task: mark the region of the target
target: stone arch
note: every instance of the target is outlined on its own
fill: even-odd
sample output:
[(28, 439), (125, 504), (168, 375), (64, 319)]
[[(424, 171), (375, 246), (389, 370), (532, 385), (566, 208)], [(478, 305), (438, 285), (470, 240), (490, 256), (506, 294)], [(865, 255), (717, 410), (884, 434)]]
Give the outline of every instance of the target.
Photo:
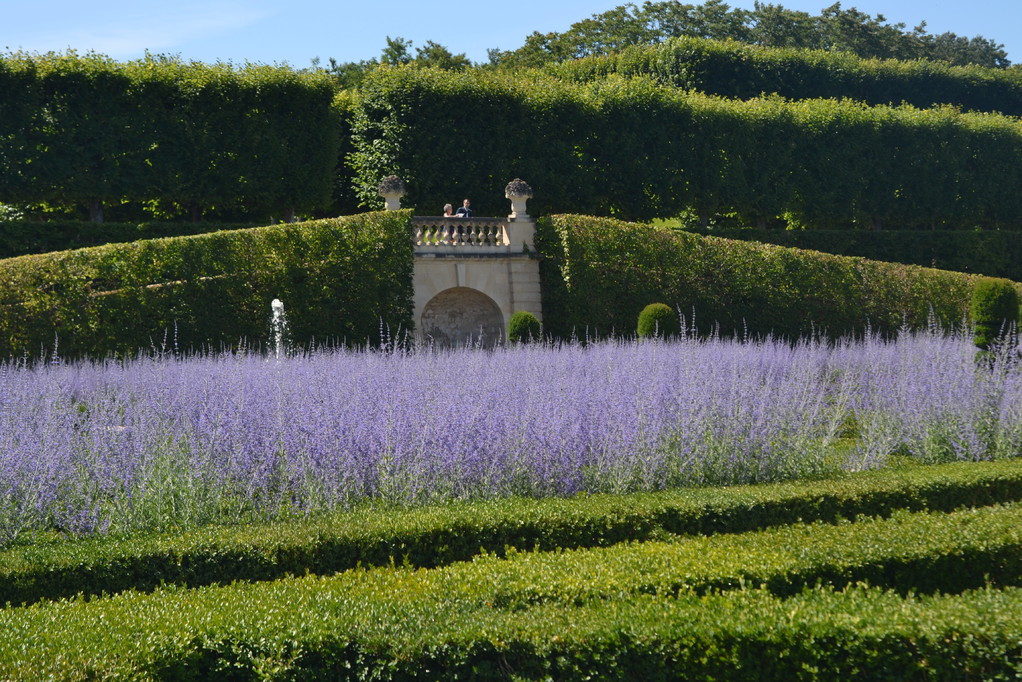
[(418, 328), (423, 336), (441, 347), (449, 347), (480, 344), (486, 347), (492, 347), (505, 336), (503, 316), (497, 303), (483, 292), (467, 287), (455, 287), (444, 290), (432, 298), (425, 306), (420, 318)]

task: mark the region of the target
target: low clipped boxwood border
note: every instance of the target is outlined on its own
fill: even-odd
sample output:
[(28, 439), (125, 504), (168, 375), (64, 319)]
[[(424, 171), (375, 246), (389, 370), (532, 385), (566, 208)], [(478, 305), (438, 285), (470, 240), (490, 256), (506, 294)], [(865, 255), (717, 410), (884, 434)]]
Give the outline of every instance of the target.
[(17, 604), (84, 594), (111, 593), (129, 589), (150, 590), (166, 583), (194, 586), (245, 580), (271, 580), (287, 574), (324, 574), (360, 566), (384, 566), (394, 562), (420, 567), (433, 567), (470, 559), (482, 551), (503, 555), (508, 547), (548, 550), (600, 546), (659, 537), (664, 533), (689, 534), (736, 533), (781, 525), (815, 521), (831, 522), (860, 515), (887, 516), (897, 510), (949, 510), (1022, 500), (1022, 460), (985, 463), (961, 463), (870, 472), (834, 480), (668, 491), (656, 493), (537, 500), (511, 499), (400, 510), (365, 509), (308, 521), (235, 527), (215, 527), (174, 534), (38, 542), (10, 548), (0, 554), (0, 602)]
[(1022, 580), (1022, 507), (998, 506), (945, 513), (899, 512), (889, 519), (863, 519), (851, 524), (799, 524), (746, 533), (682, 538), (666, 542), (623, 543), (613, 547), (532, 553), (514, 553), (508, 561), (489, 557), (445, 568), (445, 592), (453, 599), (464, 589), (464, 599), (473, 598), (497, 608), (520, 609), (548, 602), (579, 605), (614, 595), (649, 593), (670, 596), (685, 592), (708, 593), (752, 587), (762, 588), (785, 598), (822, 584), (839, 590), (861, 582), (902, 593), (957, 593), (990, 585), (1017, 586)]
[(745, 589), (707, 595), (615, 595), (577, 607), (551, 603), (524, 609), (497, 609), (477, 599), (467, 602), (448, 595), (423, 572), (392, 570), (194, 590), (163, 590), (153, 595), (131, 593), (101, 600), (76, 600), (0, 612), (0, 626), (7, 635), (0, 644), (0, 673), (7, 679), (138, 679), (334, 679), (498, 679), (513, 673), (516, 679), (731, 679), (946, 679), (1009, 679), (1022, 665), (1022, 590), (977, 590), (954, 596), (900, 596), (892, 592), (858, 587), (839, 592), (818, 588), (781, 600), (764, 590)]

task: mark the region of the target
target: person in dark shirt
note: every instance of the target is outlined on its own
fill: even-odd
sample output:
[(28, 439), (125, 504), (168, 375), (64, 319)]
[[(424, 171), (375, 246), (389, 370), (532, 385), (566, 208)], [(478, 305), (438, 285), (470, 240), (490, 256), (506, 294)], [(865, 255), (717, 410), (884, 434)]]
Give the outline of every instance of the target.
[(472, 212), (470, 206), (470, 202), (467, 198), (463, 200), (463, 205), (457, 209), (457, 216), (462, 217), (472, 217)]

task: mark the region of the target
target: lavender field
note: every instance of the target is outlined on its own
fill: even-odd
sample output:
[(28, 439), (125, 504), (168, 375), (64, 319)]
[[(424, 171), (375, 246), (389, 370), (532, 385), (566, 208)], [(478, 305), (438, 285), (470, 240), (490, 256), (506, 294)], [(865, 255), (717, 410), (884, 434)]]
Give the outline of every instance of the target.
[(895, 453), (929, 462), (1015, 457), (1022, 446), (1022, 368), (1007, 359), (977, 366), (971, 340), (930, 331), (903, 335), (894, 343), (875, 338), (837, 343), (709, 340), (645, 343), (617, 341), (555, 347), (524, 346), (489, 350), (359, 352), (331, 349), (276, 359), (253, 354), (138, 358), (125, 361), (0, 365), (0, 542), (8, 543), (26, 531), (53, 530), (71, 533), (120, 532), (285, 517), (366, 504), (409, 504), (515, 495), (536, 496), (651, 490), (674, 486), (760, 482), (881, 466)]

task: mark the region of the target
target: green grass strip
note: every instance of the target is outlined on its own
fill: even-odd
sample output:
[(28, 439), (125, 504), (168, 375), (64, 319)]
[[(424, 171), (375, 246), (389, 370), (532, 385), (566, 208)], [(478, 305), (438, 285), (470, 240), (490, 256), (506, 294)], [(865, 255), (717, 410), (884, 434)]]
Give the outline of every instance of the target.
[(1007, 502), (1022, 499), (1022, 460), (909, 467), (852, 475), (840, 479), (726, 488), (685, 489), (646, 494), (589, 496), (566, 499), (530, 500), (516, 499), (400, 510), (361, 510), (322, 518), (261, 526), (214, 527), (173, 534), (35, 542), (0, 552), (0, 603), (21, 603), (84, 594), (110, 593), (128, 589), (149, 590), (166, 583), (194, 586), (244, 580), (271, 580), (285, 575), (324, 574), (360, 566), (399, 564), (434, 567), (472, 558), (482, 550), (500, 555), (509, 547), (544, 550), (612, 545), (623, 541), (656, 539), (667, 533), (690, 534), (735, 533), (793, 523), (819, 521), (832, 522), (861, 515), (887, 516), (896, 510), (947, 510)]

